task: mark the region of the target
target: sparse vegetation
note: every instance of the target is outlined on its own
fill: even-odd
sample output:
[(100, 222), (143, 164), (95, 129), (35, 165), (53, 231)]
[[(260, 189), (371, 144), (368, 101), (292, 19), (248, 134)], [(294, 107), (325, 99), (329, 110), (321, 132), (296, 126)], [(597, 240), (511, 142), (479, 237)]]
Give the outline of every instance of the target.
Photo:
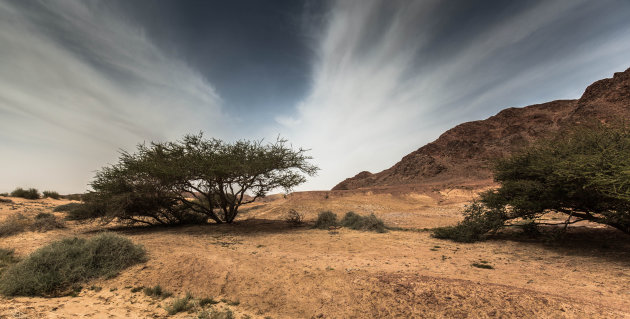
[(199, 300), (198, 303), (200, 307), (204, 307), (208, 305), (213, 305), (219, 303), (219, 301), (217, 301), (212, 298), (203, 298)]
[(5, 198), (0, 198), (0, 203), (14, 203), (11, 199)]
[(227, 143), (217, 139), (205, 139), (200, 135), (185, 135), (183, 140), (175, 142), (143, 144), (138, 145), (136, 154), (122, 152), (118, 163), (100, 170), (91, 185), (94, 191), (84, 196), (88, 210), (73, 210), (74, 218), (79, 219), (78, 213), (87, 213), (86, 218), (101, 217), (104, 221), (119, 220), (129, 223), (160, 224), (179, 224), (192, 221), (205, 223), (209, 218), (217, 223), (232, 223), (236, 217), (240, 206), (265, 196), (269, 191), (279, 188), (288, 191), (306, 180), (302, 174), (314, 175), (318, 168), (308, 163), (309, 157), (305, 155), (306, 149), (294, 150), (286, 145), (286, 140), (280, 140), (264, 146), (261, 141), (242, 141)]
[(353, 212), (348, 212), (341, 221), (341, 225), (348, 228), (355, 230), (370, 231), (381, 233), (388, 231), (383, 221), (379, 219), (373, 214), (366, 216), (362, 216), (357, 214)]
[(81, 203), (71, 202), (71, 203), (60, 205), (57, 206), (53, 208), (53, 212), (68, 212), (78, 208), (82, 207), (83, 204)]
[(128, 239), (114, 234), (105, 233), (88, 239), (74, 238), (68, 238), (54, 242), (37, 250), (23, 260), (7, 269), (0, 278), (0, 292), (8, 296), (21, 295), (29, 296), (40, 295), (48, 296), (68, 294), (72, 286), (93, 278), (115, 276), (119, 271), (137, 263), (146, 261), (146, 253), (142, 247), (134, 244)]
[(2, 274), (6, 268), (18, 262), (18, 259), (14, 256), (14, 252), (13, 250), (0, 248), (0, 275), (3, 275)]
[(328, 229), (332, 227), (338, 226), (338, 222), (336, 214), (330, 211), (323, 211), (318, 214), (318, 217), (315, 223), (314, 228), (321, 229)]
[[(481, 240), (487, 235), (507, 226), (520, 227), (530, 235), (536, 234), (538, 224), (560, 226), (565, 229), (571, 224), (584, 220), (609, 225), (630, 235), (630, 151), (630, 126), (612, 127), (600, 125), (596, 127), (580, 128), (560, 135), (553, 139), (540, 141), (524, 151), (497, 162), (494, 170), (495, 180), (501, 184), (500, 188), (483, 193), (479, 201), (472, 203), (465, 212), (465, 219), (456, 226), (438, 228), (432, 233), (435, 237), (467, 242)], [(552, 212), (565, 214), (567, 218), (564, 222), (556, 223), (540, 222), (540, 217)]]
[(184, 297), (176, 299), (169, 304), (169, 305), (165, 307), (165, 309), (169, 315), (173, 315), (182, 312), (190, 310), (193, 306), (193, 303), (191, 302), (193, 299), (192, 295), (188, 292)]
[(285, 218), (285, 220), (290, 226), (294, 227), (298, 227), (303, 225), (304, 221), (304, 215), (298, 212), (294, 209), (290, 209), (287, 214)]
[(8, 197), (9, 195), (9, 193), (3, 192), (5, 193), (0, 193), (0, 196)]
[(31, 224), (30, 229), (35, 231), (44, 232), (55, 229), (65, 228), (65, 223), (52, 214), (50, 213), (39, 213)]
[(43, 191), (42, 193), (44, 198), (60, 199), (61, 197), (59, 193), (55, 191)]
[(172, 293), (164, 290), (163, 289), (160, 285), (157, 285), (153, 287), (140, 287), (146, 295), (155, 298), (160, 298), (164, 299), (169, 297), (172, 296)]
[(490, 265), (487, 261), (481, 260), (483, 261), (476, 262), (471, 264), (471, 266), (478, 268), (485, 269), (494, 269), (494, 267)]
[(215, 310), (204, 310), (199, 313), (197, 318), (200, 319), (234, 319), (234, 315), (232, 311), (229, 309), (227, 309), (223, 311)]
[(10, 193), (12, 197), (17, 197), (34, 200), (35, 199), (39, 199), (41, 196), (38, 190), (34, 188), (30, 188), (26, 190), (20, 187), (19, 187)]
[(0, 237), (10, 236), (18, 233), (23, 232), (31, 225), (31, 221), (27, 217), (20, 213), (16, 213), (7, 217), (4, 221), (0, 222)]

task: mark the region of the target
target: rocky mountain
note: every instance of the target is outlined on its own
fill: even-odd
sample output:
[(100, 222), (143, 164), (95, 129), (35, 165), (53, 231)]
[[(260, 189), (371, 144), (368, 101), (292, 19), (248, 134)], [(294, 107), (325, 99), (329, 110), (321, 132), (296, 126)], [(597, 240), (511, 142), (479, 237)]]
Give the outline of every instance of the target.
[(526, 146), (536, 139), (551, 135), (561, 129), (582, 123), (597, 121), (607, 121), (630, 120), (630, 68), (624, 72), (615, 73), (613, 77), (597, 81), (589, 86), (579, 100), (561, 100), (519, 108), (508, 108), (485, 120), (463, 123), (445, 132), (436, 140), (403, 157), (400, 161), (390, 168), (375, 174), (365, 171), (343, 181), (335, 186), (332, 190), (344, 190), (380, 186), (386, 186), (443, 182), (452, 182), (488, 179), (492, 177), (489, 167), (491, 160), (505, 156)]

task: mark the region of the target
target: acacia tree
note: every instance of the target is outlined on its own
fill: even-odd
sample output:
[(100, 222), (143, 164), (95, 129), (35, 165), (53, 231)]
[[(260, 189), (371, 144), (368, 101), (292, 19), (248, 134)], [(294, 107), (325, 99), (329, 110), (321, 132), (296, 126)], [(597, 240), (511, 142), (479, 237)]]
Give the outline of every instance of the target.
[(501, 186), (497, 189), (482, 193), (479, 200), (467, 208), (464, 221), (456, 226), (439, 228), (433, 233), (437, 237), (456, 239), (464, 241), (473, 241), (481, 239), (484, 234), (497, 230), (502, 227), (517, 225), (514, 221), (519, 220), (531, 221), (530, 225), (550, 224), (539, 221), (543, 215), (553, 212), (565, 214), (567, 219), (561, 224), (565, 229), (570, 224), (585, 220), (608, 225), (630, 234), (630, 127), (623, 125), (616, 127), (600, 125), (593, 127), (584, 127), (560, 134), (554, 139), (541, 141), (522, 152), (498, 161), (494, 169), (495, 179)]
[(252, 202), (276, 189), (282, 189), (287, 192), (296, 186), (306, 181), (304, 174), (313, 176), (319, 169), (307, 161), (311, 159), (302, 148), (295, 150), (287, 145), (287, 140), (279, 139), (274, 143), (264, 144), (260, 141), (241, 140), (231, 144), (217, 139), (205, 139), (201, 133), (197, 135), (186, 135), (181, 141), (144, 144), (138, 145), (136, 154), (122, 152), (118, 163), (101, 169), (91, 184), (93, 191), (87, 199), (102, 209), (101, 217), (114, 218), (132, 222), (157, 223), (165, 224), (198, 221), (200, 215), (217, 223), (233, 222), (241, 205)]

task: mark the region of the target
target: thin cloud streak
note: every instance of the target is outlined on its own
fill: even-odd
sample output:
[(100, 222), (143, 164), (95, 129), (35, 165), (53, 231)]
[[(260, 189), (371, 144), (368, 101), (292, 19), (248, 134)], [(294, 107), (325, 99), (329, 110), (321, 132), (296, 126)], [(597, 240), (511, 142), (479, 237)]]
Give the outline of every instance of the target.
[(61, 1), (20, 3), (3, 1), (0, 6), (0, 139), (4, 149), (0, 162), (0, 190), (10, 190), (17, 186), (27, 187), (52, 188), (61, 192), (84, 192), (95, 170), (115, 159), (119, 148), (132, 149), (137, 142), (180, 138), (185, 133), (204, 130), (215, 136), (224, 136), (229, 133), (225, 124), (229, 119), (222, 110), (222, 100), (212, 86), (200, 75), (181, 62), (163, 55), (148, 39), (141, 30), (119, 19), (96, 1)]
[[(296, 107), (294, 116), (283, 115), (276, 118), (277, 126), (271, 129), (279, 129), (298, 145), (307, 145), (321, 168), (320, 175), (299, 189), (328, 189), (345, 178), (364, 170), (375, 172), (388, 168), (406, 154), (435, 139), (441, 132), (461, 122), (485, 118), (506, 107), (519, 106), (565, 98), (576, 98), (590, 82), (611, 74), (611, 70), (624, 70), (629, 62), (623, 56), (630, 56), (630, 39), (622, 32), (606, 37), (598, 37), (598, 49), (577, 51), (578, 45), (548, 48), (550, 52), (572, 53), (557, 59), (552, 53), (540, 61), (528, 60), (528, 56), (539, 53), (537, 46), (550, 40), (543, 35), (556, 29), (568, 13), (587, 5), (587, 1), (542, 1), (488, 26), (461, 47), (437, 59), (424, 55), (432, 45), (442, 45), (431, 38), (433, 27), (439, 24), (438, 1), (365, 1), (337, 1), (331, 5), (328, 23), (318, 42), (318, 60), (314, 63), (311, 93)], [(594, 39), (583, 39), (594, 43)]]

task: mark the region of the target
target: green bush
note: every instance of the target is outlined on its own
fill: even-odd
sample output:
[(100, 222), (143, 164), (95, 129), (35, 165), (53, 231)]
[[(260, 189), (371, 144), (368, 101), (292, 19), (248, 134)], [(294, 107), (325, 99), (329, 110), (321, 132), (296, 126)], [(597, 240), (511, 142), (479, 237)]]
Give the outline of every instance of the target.
[(463, 221), (454, 226), (439, 227), (432, 230), (432, 236), (441, 239), (448, 239), (459, 242), (475, 242), (483, 239), (488, 232), (494, 232), (503, 227), (506, 218), (505, 213), (499, 210), (489, 210), (482, 202), (474, 202), (466, 208), (464, 214), (465, 216)]
[(23, 232), (31, 225), (31, 221), (26, 217), (20, 213), (16, 213), (6, 218), (4, 221), (0, 222), (0, 237), (10, 236), (18, 233)]
[(191, 302), (193, 298), (191, 294), (187, 293), (185, 297), (174, 300), (171, 304), (166, 307), (165, 308), (165, 309), (169, 315), (173, 315), (178, 313), (181, 312), (190, 310), (193, 306)]
[(551, 213), (565, 214), (567, 220), (555, 224), (563, 226), (560, 230), (564, 231), (570, 224), (581, 221), (588, 221), (608, 225), (630, 235), (630, 149), (630, 126), (607, 126), (598, 124), (594, 126), (580, 127), (564, 132), (552, 139), (539, 141), (523, 151), (498, 161), (494, 168), (495, 180), (500, 183), (500, 188), (482, 193), (478, 202), (473, 204), (471, 209), (465, 211), (465, 219), (456, 226), (438, 228), (434, 230), (434, 237), (470, 242), (483, 239), (487, 234), (494, 232), (503, 227), (511, 226), (520, 227), (527, 235), (536, 235), (539, 230), (536, 226), (544, 215)]
[(30, 226), (31, 230), (42, 232), (44, 232), (55, 229), (65, 228), (65, 224), (63, 220), (59, 220), (57, 217), (50, 213), (39, 213), (31, 224)]
[(38, 199), (41, 197), (39, 192), (38, 190), (34, 188), (30, 188), (26, 190), (19, 187), (17, 188), (11, 192), (11, 196), (14, 197), (18, 197), (28, 199)]
[(323, 211), (318, 214), (318, 217), (315, 223), (314, 228), (323, 229), (328, 229), (331, 227), (335, 227), (339, 225), (337, 219), (337, 215), (330, 211)]
[(41, 295), (46, 296), (62, 295), (70, 292), (72, 286), (93, 278), (114, 276), (124, 269), (132, 265), (146, 261), (146, 253), (143, 247), (133, 244), (129, 239), (113, 234), (105, 233), (88, 239), (74, 238), (68, 238), (54, 242), (35, 251), (25, 259), (7, 269), (0, 278), (0, 293), (10, 296), (20, 295), (27, 296)]
[(366, 216), (362, 216), (357, 214), (353, 212), (348, 212), (341, 221), (341, 225), (348, 228), (356, 230), (369, 231), (383, 233), (387, 231), (387, 229), (383, 221), (379, 219), (373, 214)]
[(44, 198), (60, 199), (61, 197), (59, 193), (54, 191), (43, 191), (43, 193), (42, 193)]

